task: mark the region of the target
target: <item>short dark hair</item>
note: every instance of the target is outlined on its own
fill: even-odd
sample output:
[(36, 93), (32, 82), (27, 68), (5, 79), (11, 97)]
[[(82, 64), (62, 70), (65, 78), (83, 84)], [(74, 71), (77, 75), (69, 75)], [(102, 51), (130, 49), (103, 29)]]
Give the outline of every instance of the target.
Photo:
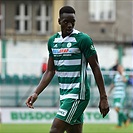
[(63, 6), (59, 11), (59, 16), (60, 16), (64, 13), (74, 13), (75, 15), (75, 11), (73, 7), (69, 6)]

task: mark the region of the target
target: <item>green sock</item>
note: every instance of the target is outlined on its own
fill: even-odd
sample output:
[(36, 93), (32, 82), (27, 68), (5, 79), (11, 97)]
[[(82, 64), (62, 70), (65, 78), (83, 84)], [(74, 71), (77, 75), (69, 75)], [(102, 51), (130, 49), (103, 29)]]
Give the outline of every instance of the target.
[(118, 126), (122, 126), (123, 118), (123, 113), (119, 112), (118, 113)]
[(128, 118), (127, 117), (124, 112), (120, 112), (122, 113), (123, 121), (124, 122), (126, 122)]

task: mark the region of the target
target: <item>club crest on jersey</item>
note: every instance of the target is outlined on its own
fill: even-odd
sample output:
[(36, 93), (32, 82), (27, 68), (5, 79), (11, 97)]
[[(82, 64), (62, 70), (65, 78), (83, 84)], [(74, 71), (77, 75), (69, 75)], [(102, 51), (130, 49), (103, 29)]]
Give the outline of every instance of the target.
[(70, 43), (67, 43), (67, 46), (68, 48), (72, 46), (72, 43), (68, 42)]

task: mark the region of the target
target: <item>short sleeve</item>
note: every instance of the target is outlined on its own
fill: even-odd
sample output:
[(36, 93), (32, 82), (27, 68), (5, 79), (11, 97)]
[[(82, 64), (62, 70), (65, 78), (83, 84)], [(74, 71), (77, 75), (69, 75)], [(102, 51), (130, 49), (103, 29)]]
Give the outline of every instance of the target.
[(48, 44), (46, 45), (48, 45), (49, 57), (53, 57), (52, 48), (51, 49), (52, 42), (53, 44), (51, 37), (48, 41)]
[(87, 60), (90, 56), (91, 56), (97, 53), (96, 52), (94, 45), (93, 46), (93, 42), (92, 39), (86, 34), (84, 34), (83, 38), (81, 40), (80, 49), (84, 55)]

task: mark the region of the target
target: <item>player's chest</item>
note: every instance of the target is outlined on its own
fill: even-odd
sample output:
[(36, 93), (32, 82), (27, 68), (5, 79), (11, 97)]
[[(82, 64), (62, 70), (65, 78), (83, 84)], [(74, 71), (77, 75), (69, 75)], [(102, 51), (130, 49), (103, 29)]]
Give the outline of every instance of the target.
[(52, 48), (52, 52), (54, 55), (57, 54), (75, 54), (80, 52), (80, 50), (78, 46), (78, 42), (62, 42), (60, 43), (53, 43)]

